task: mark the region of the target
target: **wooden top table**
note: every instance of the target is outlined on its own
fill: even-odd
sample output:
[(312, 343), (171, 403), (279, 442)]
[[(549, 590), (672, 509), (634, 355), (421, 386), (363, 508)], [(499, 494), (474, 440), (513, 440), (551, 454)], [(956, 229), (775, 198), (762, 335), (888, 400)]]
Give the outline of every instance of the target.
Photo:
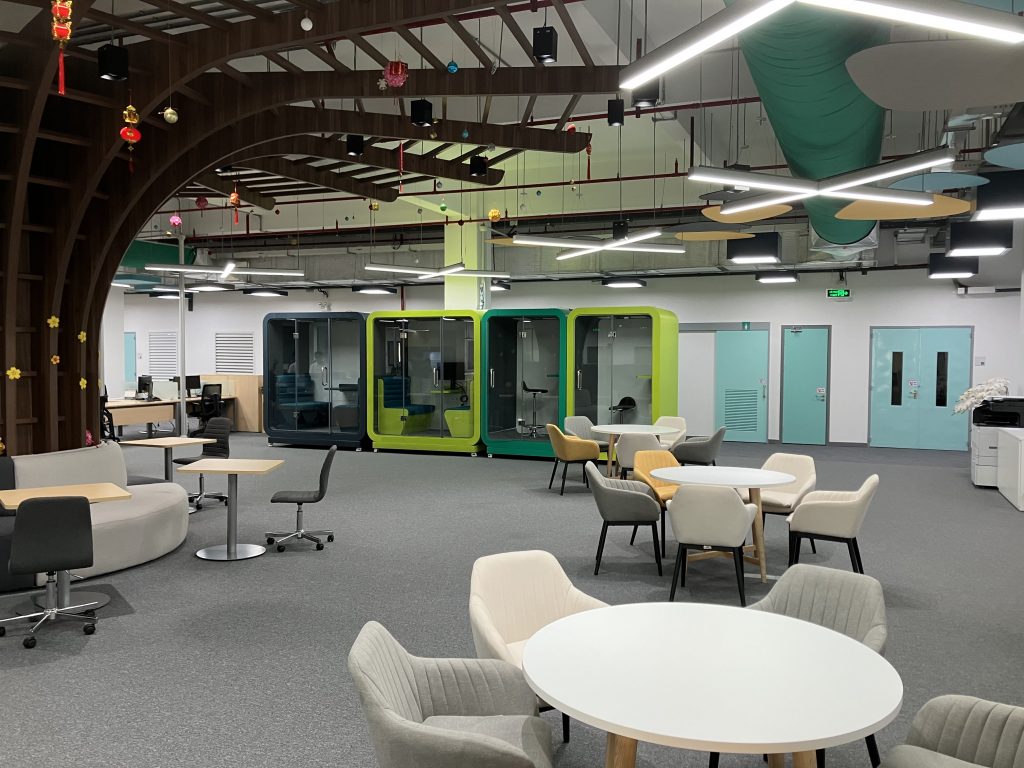
[[(658, 479), (680, 484), (712, 485), (748, 489), (751, 503), (756, 504), (757, 510), (752, 525), (754, 544), (754, 556), (743, 558), (748, 562), (758, 565), (762, 582), (767, 582), (767, 566), (764, 543), (761, 488), (784, 485), (794, 482), (796, 478), (790, 474), (757, 468), (718, 466), (682, 466), (656, 469), (651, 472), (652, 476)], [(709, 552), (691, 555), (689, 559), (694, 560), (722, 554)]]
[[(775, 767), (784, 753), (794, 753), (794, 768), (815, 768), (815, 749), (840, 745), (875, 733), (894, 719), (902, 706), (903, 686), (899, 674), (881, 655), (849, 637), (816, 624), (768, 612), (706, 604), (643, 603), (580, 612), (543, 627), (525, 643), (522, 666), (527, 681), (539, 697), (559, 711), (608, 733), (607, 766), (633, 768), (638, 740), (703, 752), (768, 753)], [(672, 637), (671, 662), (659, 654), (629, 652), (650, 646), (651, 637)], [(772, 651), (771, 664), (749, 649), (751, 637)]]
[(130, 499), (133, 494), (111, 482), (76, 484), (22, 488), (0, 491), (0, 505), (9, 510), (15, 509), (24, 501), (37, 498), (49, 498), (67, 496), (84, 496), (92, 503)]
[(656, 436), (673, 432), (679, 432), (678, 428), (666, 425), (624, 424), (602, 424), (591, 427), (591, 432), (608, 435), (609, 439), (609, 444), (607, 452), (608, 461), (607, 466), (607, 473), (609, 477), (614, 477), (613, 466), (613, 458), (615, 442), (618, 436), (626, 434), (646, 434)]
[(211, 444), (217, 441), (212, 438), (198, 438), (178, 436), (169, 436), (125, 441), (121, 441), (121, 445), (134, 445), (144, 447), (154, 447), (164, 449), (164, 475), (167, 482), (173, 482), (173, 448), (185, 446)]
[(227, 539), (225, 544), (206, 547), (196, 552), (196, 556), (204, 560), (233, 561), (257, 557), (265, 553), (266, 549), (263, 545), (237, 543), (237, 504), (238, 498), (237, 483), (239, 475), (250, 475), (255, 476), (268, 474), (282, 465), (285, 461), (278, 459), (232, 459), (206, 458), (178, 468), (180, 473), (209, 474), (228, 474), (228, 496)]

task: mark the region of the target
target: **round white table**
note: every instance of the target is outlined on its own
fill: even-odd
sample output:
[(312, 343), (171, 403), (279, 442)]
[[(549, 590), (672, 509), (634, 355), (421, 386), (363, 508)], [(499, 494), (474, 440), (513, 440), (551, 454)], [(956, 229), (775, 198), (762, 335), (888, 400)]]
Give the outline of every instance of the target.
[(680, 431), (677, 427), (639, 424), (602, 424), (591, 427), (593, 433), (608, 435), (609, 443), (607, 451), (607, 473), (609, 477), (614, 477), (613, 464), (614, 447), (618, 436), (626, 434), (646, 434), (656, 436)]
[[(793, 753), (793, 768), (815, 768), (815, 750), (840, 745), (875, 733), (896, 718), (902, 704), (903, 686), (899, 674), (883, 657), (857, 641), (815, 624), (767, 612), (708, 604), (643, 603), (580, 612), (543, 627), (525, 643), (522, 665), (526, 680), (539, 697), (559, 711), (608, 733), (606, 768), (634, 768), (638, 741), (707, 752), (770, 754), (770, 768), (782, 766), (784, 753)], [(655, 637), (672, 638), (672, 654), (637, 653)], [(772, 651), (770, 664), (749, 649), (751, 638)]]
[[(744, 556), (747, 562), (758, 565), (762, 582), (767, 582), (767, 565), (764, 546), (761, 488), (784, 485), (794, 482), (796, 478), (790, 474), (757, 468), (752, 468), (721, 466), (683, 466), (656, 469), (651, 472), (652, 476), (661, 480), (681, 484), (713, 485), (748, 489), (751, 503), (756, 504), (757, 510), (752, 525), (754, 557)], [(691, 554), (687, 560), (698, 560), (713, 557), (729, 556), (730, 554), (714, 551)]]

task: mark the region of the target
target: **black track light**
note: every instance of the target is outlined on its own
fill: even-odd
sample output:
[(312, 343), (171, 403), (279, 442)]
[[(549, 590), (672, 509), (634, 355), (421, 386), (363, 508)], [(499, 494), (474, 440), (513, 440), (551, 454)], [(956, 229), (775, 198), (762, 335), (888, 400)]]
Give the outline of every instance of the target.
[(470, 177), (481, 177), (486, 176), (488, 169), (487, 159), (480, 156), (474, 156), (470, 158), (469, 167)]
[(112, 81), (123, 81), (128, 79), (129, 73), (128, 49), (108, 43), (100, 47), (97, 52), (98, 72), (101, 79)]
[(624, 100), (619, 98), (608, 99), (607, 110), (607, 121), (609, 126), (618, 127), (624, 125)]
[(346, 155), (353, 157), (357, 157), (362, 156), (364, 149), (364, 136), (357, 134), (348, 134), (346, 137)]
[(431, 101), (424, 99), (416, 99), (411, 102), (410, 107), (410, 119), (413, 124), (420, 127), (429, 127), (433, 125), (433, 119), (432, 114), (433, 110)]
[(533, 28), (533, 43), (532, 50), (534, 59), (544, 65), (552, 64), (557, 61), (557, 47), (558, 39), (557, 30), (553, 27), (547, 26)]

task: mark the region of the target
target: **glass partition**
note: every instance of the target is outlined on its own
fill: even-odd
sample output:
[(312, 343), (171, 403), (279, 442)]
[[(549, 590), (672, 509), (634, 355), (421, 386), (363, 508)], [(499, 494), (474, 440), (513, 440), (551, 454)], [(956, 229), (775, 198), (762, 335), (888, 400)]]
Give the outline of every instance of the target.
[(649, 315), (577, 315), (574, 319), (574, 414), (589, 417), (596, 424), (619, 423), (649, 424), (653, 422), (652, 396), (653, 352), (653, 321)]

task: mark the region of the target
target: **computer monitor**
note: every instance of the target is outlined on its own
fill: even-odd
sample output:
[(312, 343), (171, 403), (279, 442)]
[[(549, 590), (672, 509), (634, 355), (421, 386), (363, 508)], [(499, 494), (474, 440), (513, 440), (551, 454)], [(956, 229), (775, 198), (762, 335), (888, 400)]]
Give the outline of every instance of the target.
[(451, 386), (455, 386), (455, 382), (465, 379), (465, 366), (463, 362), (446, 361), (443, 363), (442, 378), (450, 383)]
[(201, 385), (201, 377), (198, 375), (186, 375), (186, 381), (185, 388), (187, 392), (192, 392), (200, 389)]
[(153, 387), (153, 380), (152, 376), (146, 375), (144, 376), (139, 376), (137, 381), (136, 398), (140, 399), (152, 397)]

